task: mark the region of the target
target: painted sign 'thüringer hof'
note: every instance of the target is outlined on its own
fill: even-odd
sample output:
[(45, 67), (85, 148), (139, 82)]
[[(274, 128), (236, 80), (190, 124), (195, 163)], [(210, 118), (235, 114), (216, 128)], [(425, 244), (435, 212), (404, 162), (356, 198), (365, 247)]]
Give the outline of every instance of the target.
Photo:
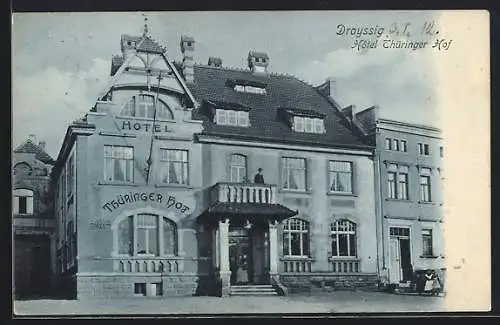
[[(90, 111), (82, 118), (69, 125), (60, 151), (50, 173), (50, 188), (55, 198), (53, 208), (55, 219), (50, 239), (51, 277), (47, 281), (55, 290), (76, 298), (149, 296), (232, 295), (245, 290), (275, 295), (320, 288), (356, 287), (375, 290), (393, 285), (405, 286), (416, 270), (429, 269), (444, 271), (444, 248), (442, 234), (442, 148), (440, 130), (431, 127), (380, 119), (377, 105), (357, 112), (351, 107), (340, 107), (333, 96), (330, 81), (314, 86), (288, 75), (268, 72), (269, 56), (264, 52), (248, 51), (248, 67), (226, 68), (219, 57), (209, 57), (207, 64), (194, 64), (195, 40), (187, 36), (180, 37), (181, 62), (172, 61), (145, 28), (143, 35), (121, 35), (121, 54), (112, 57), (109, 82)], [(16, 189), (15, 213), (26, 214), (26, 193)], [(18, 178), (29, 162), (20, 156), (15, 166)]]

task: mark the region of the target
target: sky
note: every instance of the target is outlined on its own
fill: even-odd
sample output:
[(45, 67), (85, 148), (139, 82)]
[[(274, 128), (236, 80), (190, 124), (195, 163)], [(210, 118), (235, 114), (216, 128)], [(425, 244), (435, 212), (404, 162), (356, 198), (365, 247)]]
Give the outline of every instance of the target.
[[(439, 127), (437, 107), (436, 81), (428, 48), (416, 50), (404, 49), (385, 49), (379, 44), (377, 48), (359, 51), (351, 47), (358, 38), (354, 35), (338, 35), (339, 25), (350, 27), (382, 27), (388, 32), (394, 22), (400, 26), (410, 22), (411, 38), (416, 40), (425, 39), (419, 33), (424, 22), (435, 19), (434, 12), (337, 12), (331, 11), (253, 12), (190, 12), (50, 13), (14, 13), (12, 19), (12, 104), (12, 144), (15, 149), (31, 134), (35, 134), (38, 140), (47, 141), (47, 152), (56, 159), (68, 125), (88, 112), (109, 80), (111, 57), (120, 53), (120, 34), (141, 35), (144, 23), (144, 16), (148, 16), (148, 26), (151, 37), (167, 48), (167, 55), (174, 60), (182, 60), (179, 44), (181, 35), (189, 35), (195, 38), (195, 62), (206, 64), (209, 56), (219, 56), (227, 67), (247, 68), (247, 53), (252, 50), (268, 53), (270, 59), (268, 71), (293, 75), (313, 85), (321, 84), (329, 77), (336, 82), (335, 99), (343, 106), (355, 105), (358, 111), (376, 105), (380, 106), (380, 117)], [(392, 33), (390, 39), (402, 39)], [(368, 40), (377, 40), (371, 35)]]

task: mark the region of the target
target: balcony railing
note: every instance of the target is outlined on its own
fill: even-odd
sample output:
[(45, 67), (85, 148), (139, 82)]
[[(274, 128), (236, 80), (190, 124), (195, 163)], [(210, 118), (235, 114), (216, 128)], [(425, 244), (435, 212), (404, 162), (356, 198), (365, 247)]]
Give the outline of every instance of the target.
[(242, 183), (217, 183), (212, 189), (212, 202), (219, 201), (217, 202), (236, 203), (276, 203), (276, 193), (277, 189), (276, 185), (266, 184)]
[(335, 257), (330, 259), (330, 271), (334, 273), (357, 273), (361, 272), (360, 267), (360, 260), (357, 258), (335, 258)]
[(292, 258), (288, 259), (286, 258), (282, 260), (283, 266), (283, 272), (286, 273), (309, 273), (311, 272), (311, 268), (312, 260), (308, 259), (294, 259)]

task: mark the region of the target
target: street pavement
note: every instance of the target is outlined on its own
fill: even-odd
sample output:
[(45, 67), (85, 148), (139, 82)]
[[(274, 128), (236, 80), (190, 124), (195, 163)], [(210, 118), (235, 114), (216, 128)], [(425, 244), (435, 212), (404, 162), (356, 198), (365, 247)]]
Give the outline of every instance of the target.
[(444, 303), (445, 297), (409, 295), (402, 295), (378, 292), (360, 292), (338, 291), (337, 292), (306, 294), (292, 294), (286, 297), (276, 296), (259, 296), (209, 297), (144, 298), (142, 297), (125, 299), (98, 299), (86, 301), (70, 300), (36, 300), (14, 301), (14, 314), (19, 316), (28, 315), (125, 315), (168, 315), (247, 314), (305, 314), (326, 313), (330, 314), (349, 313), (423, 312), (445, 311)]

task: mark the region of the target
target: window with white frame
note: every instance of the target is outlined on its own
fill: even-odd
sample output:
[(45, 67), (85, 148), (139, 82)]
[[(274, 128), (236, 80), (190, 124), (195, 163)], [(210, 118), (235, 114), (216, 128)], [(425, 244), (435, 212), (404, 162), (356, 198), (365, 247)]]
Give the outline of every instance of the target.
[(104, 147), (104, 157), (105, 163), (104, 174), (106, 181), (113, 181), (131, 183), (133, 182), (133, 147), (106, 145)]
[(258, 94), (266, 94), (266, 88), (260, 87), (251, 86), (247, 85), (235, 85), (234, 88), (235, 91), (247, 93)]
[(353, 177), (352, 162), (340, 161), (329, 161), (329, 170), (330, 192), (337, 192), (352, 193), (352, 181)]
[(408, 181), (408, 177), (409, 167), (407, 166), (395, 164), (389, 164), (387, 174), (387, 196), (391, 199), (408, 200), (408, 190), (409, 186)]
[(13, 195), (13, 214), (21, 214), (26, 215), (33, 214), (34, 191), (27, 189), (15, 189)]
[(407, 152), (407, 141), (405, 140), (396, 139), (392, 138), (385, 138), (385, 150)]
[(305, 191), (306, 189), (306, 176), (307, 172), (306, 167), (306, 158), (298, 158), (282, 157), (283, 169), (283, 174), (282, 178), (283, 184), (283, 188), (292, 190)]
[(418, 153), (421, 155), (429, 155), (429, 145), (427, 144), (422, 143), (418, 143)]
[(323, 119), (318, 118), (314, 118), (299, 116), (294, 116), (293, 119), (293, 127), (294, 131), (298, 132), (315, 133), (324, 133), (324, 123)]
[(357, 253), (356, 228), (356, 224), (348, 220), (342, 219), (344, 220), (339, 220), (331, 224), (331, 241), (332, 257), (356, 257)]
[(422, 255), (425, 257), (433, 256), (433, 240), (432, 229), (422, 229)]
[(241, 154), (233, 154), (230, 158), (230, 182), (236, 182), (234, 183), (244, 182), (247, 178), (247, 163), (246, 156)]
[(118, 224), (116, 233), (118, 245), (118, 254), (122, 255), (139, 256), (143, 255), (156, 256), (172, 256), (177, 255), (177, 228), (175, 223), (171, 220), (164, 217), (152, 214), (135, 214), (127, 217)]
[(174, 116), (172, 112), (168, 106), (162, 101), (158, 99), (151, 95), (137, 95), (139, 96), (134, 96), (126, 103), (121, 112), (121, 116), (125, 116), (147, 118), (153, 119), (155, 116), (155, 103), (156, 105), (156, 119), (164, 119), (173, 120)]
[(283, 232), (283, 255), (286, 257), (307, 257), (310, 255), (309, 238), (309, 224), (307, 221), (295, 218), (292, 218), (285, 221)]
[(249, 126), (249, 112), (245, 111), (225, 110), (221, 109), (217, 109), (215, 116), (215, 121), (217, 125), (240, 126), (245, 127)]
[(167, 149), (161, 149), (161, 155), (160, 159), (161, 165), (161, 182), (164, 184), (176, 184), (187, 185), (188, 183), (189, 163), (187, 150)]
[(407, 152), (407, 141), (405, 140), (400, 140), (400, 151), (405, 152)]
[(423, 202), (431, 202), (431, 169), (429, 168), (420, 168), (420, 200)]

